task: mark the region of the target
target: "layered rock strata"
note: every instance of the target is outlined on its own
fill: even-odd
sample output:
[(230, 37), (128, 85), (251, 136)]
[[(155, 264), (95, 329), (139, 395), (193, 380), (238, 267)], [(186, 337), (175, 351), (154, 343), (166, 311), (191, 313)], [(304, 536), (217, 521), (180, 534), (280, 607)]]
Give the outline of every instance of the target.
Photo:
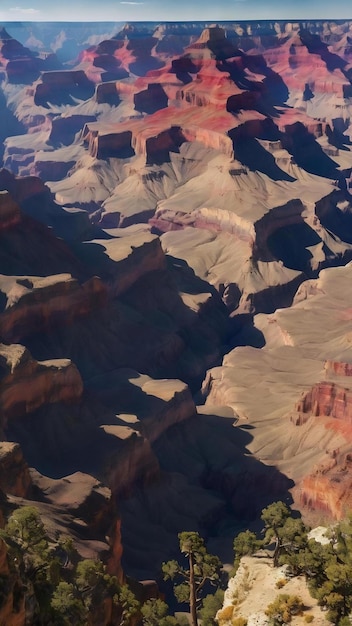
[[(349, 411), (351, 388), (349, 372), (351, 359), (350, 340), (350, 307), (346, 295), (351, 269), (350, 263), (344, 268), (323, 270), (318, 280), (302, 284), (291, 309), (278, 311), (270, 316), (258, 315), (254, 318), (254, 329), (261, 334), (266, 344), (264, 348), (238, 347), (226, 356), (222, 367), (210, 371), (204, 389), (210, 404), (229, 404), (239, 417), (238, 425), (249, 421), (255, 428), (250, 448), (256, 456), (276, 466), (293, 479), (296, 485), (293, 492), (297, 506), (306, 507), (306, 515), (314, 517), (314, 511), (321, 509), (326, 514), (339, 518), (345, 514), (350, 505), (350, 468), (348, 458), (351, 434)], [(257, 391), (254, 396), (248, 391), (253, 388)]]
[(0, 402), (2, 418), (1, 430), (6, 429), (8, 420), (33, 411), (44, 404), (60, 402), (68, 403), (80, 401), (83, 389), (83, 384), (77, 368), (67, 359), (38, 362), (32, 358), (29, 352), (21, 345), (9, 345), (1, 344), (1, 381)]

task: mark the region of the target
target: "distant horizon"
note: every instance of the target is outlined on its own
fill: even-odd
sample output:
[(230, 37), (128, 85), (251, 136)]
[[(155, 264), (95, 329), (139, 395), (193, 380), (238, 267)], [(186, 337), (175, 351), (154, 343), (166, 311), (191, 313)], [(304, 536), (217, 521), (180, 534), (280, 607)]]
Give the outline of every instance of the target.
[(280, 0), (219, 0), (214, 4), (213, 0), (99, 0), (61, 0), (57, 3), (49, 3), (45, 0), (1, 0), (0, 15), (0, 23), (22, 23), (54, 22), (77, 23), (150, 22), (181, 22), (226, 21), (230, 22), (266, 20), (294, 21), (311, 20), (318, 21), (322, 20), (335, 21), (352, 19), (352, 10), (345, 0), (336, 0), (333, 4), (328, 0), (299, 0), (284, 2)]
[(0, 26), (8, 24), (36, 24), (40, 23), (51, 24), (83, 24), (87, 23), (108, 24), (124, 23), (137, 24), (154, 24), (158, 23), (169, 24), (213, 23), (234, 23), (249, 22), (253, 23), (262, 22), (270, 22), (274, 21), (281, 22), (304, 22), (308, 21), (319, 22), (345, 22), (352, 21), (352, 17), (341, 17), (337, 18), (325, 17), (289, 17), (285, 18), (272, 16), (271, 18), (236, 18), (232, 19), (226, 18), (222, 18), (186, 19), (127, 19), (105, 19), (98, 20), (94, 19), (78, 20), (63, 19), (59, 20), (48, 19), (30, 20), (23, 19), (13, 20), (2, 20), (0, 17)]

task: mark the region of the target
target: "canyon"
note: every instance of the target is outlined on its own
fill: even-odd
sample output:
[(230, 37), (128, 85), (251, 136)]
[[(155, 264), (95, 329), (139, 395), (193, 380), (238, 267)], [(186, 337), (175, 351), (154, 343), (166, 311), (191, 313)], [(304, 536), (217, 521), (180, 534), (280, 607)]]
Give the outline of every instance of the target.
[[(5, 509), (35, 503), (52, 537), (60, 531), (72, 536), (81, 557), (100, 556), (121, 582), (127, 576), (143, 581), (159, 577), (161, 563), (177, 554), (177, 532), (198, 530), (224, 562), (232, 561), (232, 540), (237, 531), (255, 522), (262, 508), (278, 498), (290, 502), (310, 522), (341, 519), (352, 506), (352, 307), (349, 290), (352, 272), (352, 21), (298, 22), (50, 25), (6, 24), (0, 31), (1, 116), (0, 236), (0, 487)], [(25, 623), (11, 612), (11, 597), (0, 616), (17, 626)], [(0, 544), (0, 571), (6, 571), (6, 556)]]

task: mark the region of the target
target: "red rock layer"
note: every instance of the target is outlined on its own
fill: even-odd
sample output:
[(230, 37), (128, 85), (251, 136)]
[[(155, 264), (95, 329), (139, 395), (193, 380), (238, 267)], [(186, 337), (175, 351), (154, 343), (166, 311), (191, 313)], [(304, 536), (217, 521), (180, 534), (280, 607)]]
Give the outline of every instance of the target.
[(352, 364), (350, 363), (341, 362), (328, 360), (325, 364), (325, 369), (327, 374), (334, 374), (338, 376), (348, 376), (348, 377), (352, 376)]
[(352, 424), (352, 391), (344, 388), (332, 382), (325, 381), (317, 384), (305, 394), (297, 403), (295, 408), (298, 415), (296, 424), (304, 423), (310, 416), (318, 417), (319, 416), (330, 416), (335, 418)]
[(330, 455), (326, 462), (319, 465), (312, 474), (304, 478), (295, 489), (298, 496), (299, 503), (309, 511), (324, 513), (336, 519), (340, 519), (347, 515), (351, 510), (352, 506), (352, 458), (350, 453), (341, 455), (337, 449)]
[(278, 47), (268, 49), (263, 51), (263, 55), (270, 66), (275, 66), (275, 70), (280, 73), (288, 88), (293, 91), (305, 92), (307, 85), (314, 95), (321, 94), (335, 94), (341, 97), (346, 97), (351, 86), (349, 82), (344, 75), (340, 68), (332, 69), (327, 67), (327, 63), (318, 52), (309, 51), (307, 47), (303, 42), (297, 33), (287, 39), (287, 42)]

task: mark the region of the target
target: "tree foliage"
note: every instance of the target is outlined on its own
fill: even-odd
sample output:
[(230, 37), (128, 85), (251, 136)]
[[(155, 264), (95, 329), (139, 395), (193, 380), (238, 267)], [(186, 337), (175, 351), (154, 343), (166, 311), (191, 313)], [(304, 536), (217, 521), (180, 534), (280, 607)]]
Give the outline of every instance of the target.
[(105, 566), (101, 561), (92, 559), (80, 560), (71, 538), (59, 536), (56, 541), (49, 539), (38, 510), (32, 506), (25, 506), (14, 511), (10, 516), (4, 529), (0, 530), (0, 537), (6, 543), (11, 575), (21, 582), (16, 599), (17, 605), (24, 599), (32, 607), (31, 624), (54, 624), (58, 626), (86, 626), (87, 616), (91, 617), (92, 611), (97, 613), (96, 623), (102, 624), (98, 614), (100, 609), (104, 612), (103, 604), (106, 599), (117, 608), (116, 614), (120, 616), (118, 625), (126, 626), (131, 618), (139, 609), (139, 603), (127, 585), (120, 585), (115, 577), (108, 574)]
[(81, 599), (77, 597), (77, 593), (73, 584), (63, 581), (61, 581), (53, 592), (51, 599), (51, 607), (53, 611), (56, 626), (83, 626), (86, 624), (88, 612)]
[(220, 588), (216, 590), (215, 594), (208, 594), (204, 599), (199, 613), (201, 620), (202, 626), (217, 626), (217, 622), (215, 621), (215, 617), (218, 611), (222, 608), (224, 597), (224, 591)]
[(247, 529), (247, 530), (239, 533), (235, 538), (233, 544), (234, 552), (235, 556), (234, 561), (234, 566), (236, 570), (241, 558), (247, 555), (251, 555), (258, 551), (263, 544), (262, 540), (258, 539), (255, 533)]
[[(142, 619), (143, 626), (182, 626), (182, 620), (178, 620), (173, 616), (168, 615), (169, 608), (167, 604), (160, 599), (151, 599), (144, 603), (141, 609), (141, 613), (143, 617), (143, 621)], [(183, 620), (186, 626), (188, 625), (188, 619)]]
[(271, 504), (262, 511), (261, 519), (265, 522), (265, 534), (263, 544), (266, 545), (274, 544), (273, 562), (275, 567), (283, 563), (288, 563), (290, 557), (292, 557), (292, 563), (294, 567), (294, 556), (298, 550), (302, 550), (306, 547), (308, 539), (307, 538), (308, 529), (304, 524), (301, 519), (292, 517), (290, 509), (282, 501), (278, 501)]
[(220, 577), (221, 563), (218, 557), (208, 553), (205, 546), (204, 541), (197, 532), (183, 532), (178, 535), (180, 550), (188, 560), (188, 568), (174, 560), (163, 563), (162, 567), (163, 575), (165, 580), (172, 580), (174, 583), (174, 593), (177, 600), (182, 603), (187, 602), (190, 607), (192, 626), (197, 626), (197, 609), (200, 608), (206, 584), (218, 585), (220, 581)]

